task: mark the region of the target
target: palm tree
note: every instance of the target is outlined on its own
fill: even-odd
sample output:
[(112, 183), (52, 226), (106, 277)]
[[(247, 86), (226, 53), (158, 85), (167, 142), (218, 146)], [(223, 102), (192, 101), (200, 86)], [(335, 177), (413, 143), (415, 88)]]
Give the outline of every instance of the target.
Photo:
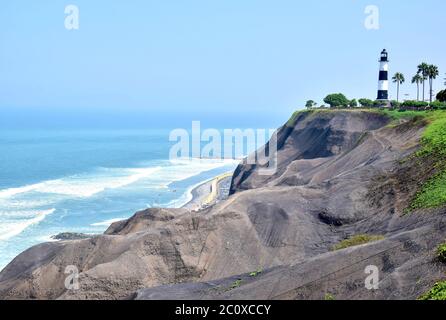
[(418, 72), (423, 78), (422, 85), (423, 83), (423, 101), (425, 101), (425, 80), (427, 80), (427, 74), (429, 66), (427, 63), (424, 62), (419, 65), (418, 66)]
[(392, 79), (394, 83), (397, 83), (397, 102), (399, 102), (399, 90), (400, 84), (404, 83), (405, 81), (404, 75), (402, 73), (398, 72), (393, 76), (393, 78)]
[(423, 77), (418, 73), (412, 78), (412, 83), (416, 83), (417, 87), (417, 101), (419, 101), (419, 87), (420, 83), (424, 82), (423, 81)]
[(439, 70), (437, 66), (433, 65), (429, 65), (427, 71), (427, 75), (429, 80), (429, 84), (430, 92), (429, 90), (430, 96), (430, 103), (432, 103), (433, 89), (433, 80), (436, 79), (439, 74)]

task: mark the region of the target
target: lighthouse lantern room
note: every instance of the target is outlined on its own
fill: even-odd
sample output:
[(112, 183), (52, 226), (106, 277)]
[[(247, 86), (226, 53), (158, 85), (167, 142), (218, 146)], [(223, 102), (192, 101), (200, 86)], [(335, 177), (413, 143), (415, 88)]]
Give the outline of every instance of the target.
[(388, 53), (385, 48), (381, 53), (380, 62), (379, 80), (378, 87), (378, 91), (377, 100), (388, 101), (389, 97), (388, 91), (389, 89), (389, 81), (388, 76), (389, 66)]

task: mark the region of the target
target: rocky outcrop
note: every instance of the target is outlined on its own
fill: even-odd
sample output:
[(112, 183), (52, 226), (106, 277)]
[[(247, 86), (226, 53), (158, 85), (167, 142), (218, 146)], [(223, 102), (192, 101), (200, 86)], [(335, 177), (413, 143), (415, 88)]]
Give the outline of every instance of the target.
[[(0, 274), (0, 298), (57, 299), (200, 298), (230, 298), (321, 299), (326, 292), (342, 298), (413, 298), (445, 270), (434, 258), (434, 246), (446, 236), (442, 220), (444, 211), (439, 210), (426, 214), (404, 215), (404, 210), (422, 180), (430, 176), (429, 166), (421, 166), (407, 157), (418, 149), (423, 124), (409, 122), (388, 126), (390, 119), (379, 113), (356, 111), (329, 111), (325, 112), (302, 112), (279, 131), (278, 172), (268, 177), (260, 176), (255, 166), (239, 165), (233, 178), (230, 197), (210, 208), (197, 212), (181, 209), (147, 209), (126, 220), (115, 223), (102, 235), (87, 239), (44, 244), (31, 248), (17, 257)], [(332, 252), (333, 245), (350, 236), (363, 233), (384, 235), (385, 240), (339, 251)], [(384, 289), (380, 294), (364, 289), (364, 264), (374, 264), (381, 269)], [(64, 283), (66, 266), (75, 266), (79, 271), (79, 290), (66, 290)], [(265, 270), (255, 277), (247, 274), (258, 269)], [(240, 278), (236, 286), (231, 285)]]

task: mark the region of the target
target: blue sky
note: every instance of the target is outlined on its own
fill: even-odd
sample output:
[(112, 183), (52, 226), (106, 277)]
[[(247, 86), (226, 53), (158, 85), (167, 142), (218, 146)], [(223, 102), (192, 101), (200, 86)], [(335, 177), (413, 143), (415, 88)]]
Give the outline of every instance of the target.
[[(256, 119), (264, 125), (276, 126), (284, 122), (294, 110), (303, 106), (306, 100), (311, 99), (321, 102), (326, 93), (342, 92), (351, 98), (376, 97), (379, 53), (385, 47), (390, 52), (391, 72), (402, 71), (409, 82), (419, 62), (424, 61), (438, 65), (442, 76), (435, 82), (435, 91), (444, 88), (442, 79), (446, 70), (446, 43), (443, 39), (446, 16), (446, 2), (442, 0), (409, 1), (343, 0), (283, 1), (243, 0), (188, 0), (139, 1), (71, 0), (2, 0), (0, 15), (0, 112), (4, 121), (33, 114), (49, 122), (52, 115), (61, 122), (68, 117), (82, 121), (88, 118), (120, 118), (132, 123), (131, 117), (167, 115), (183, 119), (230, 119), (240, 116), (247, 126), (256, 126)], [(80, 12), (80, 30), (69, 31), (64, 28), (64, 7), (70, 4), (78, 5)], [(380, 30), (368, 30), (364, 27), (365, 7), (371, 4), (380, 8)], [(406, 82), (401, 93), (416, 98), (416, 87)], [(392, 97), (397, 95), (392, 84)]]

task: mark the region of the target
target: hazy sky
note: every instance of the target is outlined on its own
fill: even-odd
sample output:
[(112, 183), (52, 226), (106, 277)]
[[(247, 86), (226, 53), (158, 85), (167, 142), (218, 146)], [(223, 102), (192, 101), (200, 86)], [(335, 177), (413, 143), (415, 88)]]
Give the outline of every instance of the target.
[[(308, 98), (320, 102), (327, 93), (343, 92), (351, 98), (376, 97), (379, 53), (385, 47), (390, 52), (391, 72), (404, 72), (407, 82), (401, 92), (416, 98), (415, 86), (409, 83), (419, 62), (424, 61), (438, 65), (442, 76), (435, 82), (435, 90), (443, 88), (443, 80), (446, 69), (446, 43), (444, 39), (444, 23), (446, 19), (446, 2), (442, 0), (406, 1), (349, 0), (275, 1), (251, 0), (176, 0), (139, 1), (85, 0), (2, 0), (0, 12), (0, 109), (6, 113), (29, 108), (34, 111), (51, 109), (58, 113), (88, 112), (93, 113), (109, 112), (194, 114), (209, 118), (216, 113), (236, 114), (243, 113), (283, 122), (293, 110), (302, 106)], [(80, 11), (80, 30), (65, 30), (65, 5), (76, 4)], [(367, 30), (363, 24), (367, 16), (364, 12), (367, 5), (376, 5), (380, 10), (380, 30)], [(392, 84), (392, 97), (397, 95)]]

